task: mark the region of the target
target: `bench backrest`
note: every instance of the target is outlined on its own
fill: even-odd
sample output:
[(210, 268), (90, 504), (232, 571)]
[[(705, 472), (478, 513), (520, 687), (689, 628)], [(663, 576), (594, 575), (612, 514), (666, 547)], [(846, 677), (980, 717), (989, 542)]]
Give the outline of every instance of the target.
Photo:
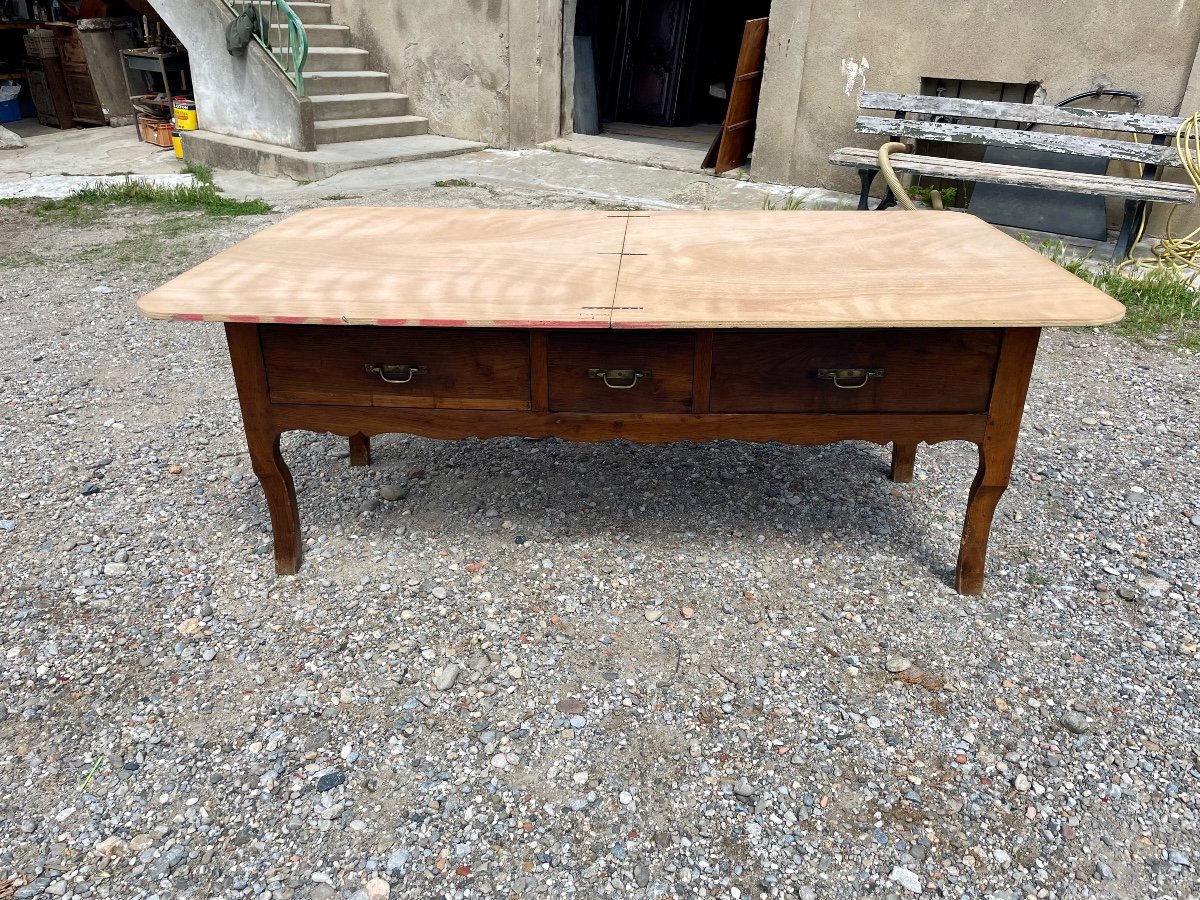
[[(855, 130), (865, 133), (957, 143), (981, 144), (1121, 160), (1155, 166), (1180, 166), (1177, 150), (1170, 145), (1184, 120), (1172, 117), (1096, 110), (918, 95), (863, 92), (858, 105), (863, 109), (894, 111), (897, 118), (859, 116)], [(904, 117), (909, 114), (1011, 121), (1020, 124), (1033, 124), (1147, 135), (1151, 142), (1061, 134), (951, 122), (911, 120)]]

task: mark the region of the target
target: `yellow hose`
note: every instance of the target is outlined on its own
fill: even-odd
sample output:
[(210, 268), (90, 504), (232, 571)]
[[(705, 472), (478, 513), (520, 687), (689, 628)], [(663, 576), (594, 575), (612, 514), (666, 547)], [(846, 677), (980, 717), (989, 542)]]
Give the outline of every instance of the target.
[[(1149, 205), (1142, 218), (1137, 235), (1130, 248), (1130, 256), (1119, 265), (1123, 267), (1144, 270), (1167, 270), (1182, 278), (1194, 281), (1200, 264), (1200, 227), (1183, 236), (1174, 236), (1172, 229), (1173, 217), (1179, 206), (1173, 205), (1166, 222), (1163, 236), (1151, 246), (1151, 257), (1133, 257), (1133, 249), (1143, 236), (1149, 213)], [(1182, 123), (1177, 132), (1175, 144), (1182, 166), (1194, 187), (1200, 194), (1200, 113), (1196, 113)]]
[(899, 206), (906, 210), (913, 211), (917, 209), (891, 166), (889, 157), (892, 152), (909, 152), (908, 144), (893, 141), (886, 143), (879, 148), (878, 157), (880, 171)]

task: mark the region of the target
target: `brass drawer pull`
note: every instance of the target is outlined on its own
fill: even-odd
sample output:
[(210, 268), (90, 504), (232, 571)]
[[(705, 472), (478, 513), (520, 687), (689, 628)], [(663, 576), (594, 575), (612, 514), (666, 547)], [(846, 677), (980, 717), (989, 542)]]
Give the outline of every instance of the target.
[(865, 386), (871, 378), (880, 379), (884, 376), (884, 370), (877, 368), (853, 368), (849, 369), (817, 369), (817, 378), (823, 380), (830, 380), (838, 388), (846, 390), (856, 390)]
[[(652, 378), (651, 370), (615, 369), (617, 370), (593, 368), (588, 370), (588, 378), (601, 379), (608, 388), (622, 390), (630, 389), (636, 386), (640, 380)], [(613, 383), (618, 382), (628, 382), (626, 383)]]
[(366, 372), (378, 374), (383, 381), (392, 384), (406, 384), (412, 381), (414, 376), (427, 374), (427, 367), (418, 365), (379, 365), (367, 364), (365, 368)]

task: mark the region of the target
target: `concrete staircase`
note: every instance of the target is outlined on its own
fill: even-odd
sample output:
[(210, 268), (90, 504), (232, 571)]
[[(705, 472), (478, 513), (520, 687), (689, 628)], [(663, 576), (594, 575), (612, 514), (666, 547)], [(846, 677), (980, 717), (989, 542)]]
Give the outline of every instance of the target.
[[(304, 73), (305, 94), (310, 97), (314, 108), (316, 141), (321, 145), (428, 134), (428, 119), (410, 114), (408, 96), (390, 91), (389, 73), (368, 70), (369, 55), (366, 50), (353, 47), (350, 28), (332, 23), (331, 4), (322, 2), (290, 2), (291, 6), (304, 25), (309, 41), (309, 52)], [(287, 34), (285, 26), (275, 26), (272, 47), (287, 46)], [(260, 0), (260, 5), (265, 7), (272, 0)]]

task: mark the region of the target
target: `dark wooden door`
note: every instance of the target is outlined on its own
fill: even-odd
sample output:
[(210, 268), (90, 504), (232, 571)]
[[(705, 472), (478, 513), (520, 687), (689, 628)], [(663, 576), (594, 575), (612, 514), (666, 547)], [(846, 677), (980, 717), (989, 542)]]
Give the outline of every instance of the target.
[(616, 119), (635, 123), (665, 126), (679, 124), (679, 118), (687, 116), (689, 104), (680, 102), (688, 86), (689, 30), (694, 20), (693, 0), (635, 0), (630, 4), (621, 75), (621, 87), (616, 113)]
[(718, 175), (745, 164), (753, 147), (756, 119), (764, 65), (768, 32), (768, 18), (762, 18), (747, 21), (730, 96), (725, 122), (718, 139), (715, 170)]

